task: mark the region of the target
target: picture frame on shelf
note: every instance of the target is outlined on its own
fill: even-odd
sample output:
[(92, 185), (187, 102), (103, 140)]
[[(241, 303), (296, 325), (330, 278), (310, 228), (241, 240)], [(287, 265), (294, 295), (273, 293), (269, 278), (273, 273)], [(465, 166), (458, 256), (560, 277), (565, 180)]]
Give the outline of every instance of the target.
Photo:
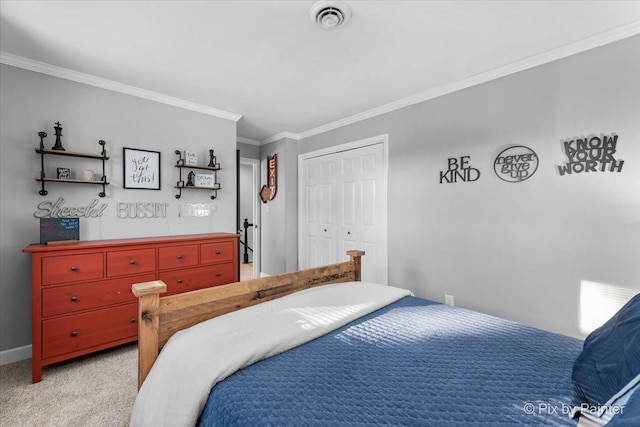
[(58, 167), (56, 170), (56, 175), (57, 179), (71, 179), (71, 170), (68, 168), (62, 167)]
[(214, 188), (214, 177), (213, 175), (205, 174), (195, 174), (195, 181), (194, 183), (196, 187)]
[(161, 183), (160, 152), (135, 148), (123, 147), (123, 188), (128, 189), (138, 189), (161, 190)]
[(187, 166), (194, 166), (198, 164), (198, 158), (197, 153), (190, 151), (184, 151), (184, 164)]

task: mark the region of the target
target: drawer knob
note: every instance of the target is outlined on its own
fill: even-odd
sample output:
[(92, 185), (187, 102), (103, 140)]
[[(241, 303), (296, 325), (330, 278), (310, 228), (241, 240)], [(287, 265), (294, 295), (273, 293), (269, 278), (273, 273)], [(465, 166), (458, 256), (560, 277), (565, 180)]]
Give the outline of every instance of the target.
[(183, 283), (183, 280), (181, 279), (177, 279), (177, 283), (179, 284)]
[(71, 266), (71, 271), (78, 271), (78, 267), (76, 266)]
[(71, 297), (71, 301), (76, 302), (78, 301), (78, 297), (74, 295), (74, 296)]
[(135, 259), (131, 259), (133, 260), (129, 260), (131, 261), (129, 262), (131, 265), (135, 265), (136, 264), (136, 260)]
[(220, 250), (216, 250), (216, 254), (219, 255), (221, 254), (221, 251)]
[(72, 331), (71, 334), (72, 337), (74, 337), (78, 336), (78, 332), (76, 331)]
[(136, 322), (136, 318), (131, 318), (130, 321), (130, 323), (135, 323)]
[(220, 271), (219, 273), (218, 271), (216, 274), (217, 277), (220, 277), (221, 275)]
[(177, 257), (177, 259), (181, 260), (183, 257), (181, 254), (178, 254)]

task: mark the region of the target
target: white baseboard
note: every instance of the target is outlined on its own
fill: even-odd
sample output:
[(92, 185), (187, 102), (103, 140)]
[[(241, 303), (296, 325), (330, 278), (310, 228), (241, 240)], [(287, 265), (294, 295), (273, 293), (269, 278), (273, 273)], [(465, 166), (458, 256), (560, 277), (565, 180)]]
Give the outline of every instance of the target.
[(271, 274), (263, 273), (265, 272), (260, 272), (260, 278), (269, 277), (270, 275)]
[(27, 359), (30, 359), (32, 355), (32, 345), (24, 346), (12, 349), (0, 351), (0, 366)]

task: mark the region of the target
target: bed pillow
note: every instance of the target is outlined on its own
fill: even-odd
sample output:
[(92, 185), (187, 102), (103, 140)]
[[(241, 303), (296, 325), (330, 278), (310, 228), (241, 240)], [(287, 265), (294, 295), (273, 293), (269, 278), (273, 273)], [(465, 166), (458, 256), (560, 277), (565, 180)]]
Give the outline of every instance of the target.
[(640, 294), (637, 294), (608, 321), (589, 335), (584, 342), (583, 350), (574, 363), (572, 377), (574, 393), (574, 406), (587, 406), (601, 408), (634, 379), (640, 372)]
[(640, 373), (626, 385), (607, 402), (602, 406), (596, 408), (584, 403), (579, 407), (575, 407), (570, 415), (574, 418), (578, 415), (591, 421), (596, 425), (611, 427), (624, 427), (628, 425), (640, 426), (640, 407)]
[(611, 421), (607, 423), (607, 427), (635, 427), (640, 426), (640, 380), (626, 401), (617, 406), (614, 405), (613, 410), (616, 414), (612, 417)]

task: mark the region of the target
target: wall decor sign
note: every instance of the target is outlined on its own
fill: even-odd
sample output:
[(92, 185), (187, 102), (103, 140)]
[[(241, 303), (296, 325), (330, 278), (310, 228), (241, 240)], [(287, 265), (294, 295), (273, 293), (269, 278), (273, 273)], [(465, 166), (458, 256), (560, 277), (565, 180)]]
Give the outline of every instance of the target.
[(267, 156), (267, 179), (268, 185), (263, 185), (263, 186), (260, 192), (260, 197), (263, 203), (267, 203), (275, 198), (277, 191), (277, 153), (271, 156)]
[(213, 175), (205, 174), (196, 174), (195, 177), (195, 185), (196, 187), (200, 187), (213, 188), (214, 186), (214, 177)]
[(166, 218), (168, 203), (161, 203), (147, 202), (143, 203), (131, 202), (122, 202), (117, 204), (117, 214), (118, 218), (123, 219), (159, 218)]
[(184, 204), (179, 207), (179, 217), (211, 217), (216, 210), (217, 210), (217, 206), (214, 204)]
[(37, 209), (34, 215), (37, 218), (64, 218), (77, 217), (94, 218), (101, 217), (107, 207), (107, 203), (100, 204), (99, 199), (94, 199), (84, 206), (64, 206), (65, 200), (64, 198), (58, 198), (55, 202), (49, 201), (44, 201), (37, 205)]
[(184, 164), (187, 165), (197, 165), (198, 163), (198, 158), (197, 153), (190, 151), (184, 151)]
[(530, 148), (523, 146), (511, 146), (499, 153), (494, 162), (494, 170), (497, 176), (504, 181), (509, 182), (521, 182), (531, 177), (536, 172), (539, 163), (537, 154)]
[(57, 173), (57, 179), (71, 179), (71, 170), (68, 168), (59, 167), (56, 169)]
[(478, 180), (480, 176), (480, 172), (478, 169), (470, 167), (468, 163), (470, 156), (462, 156), (458, 158), (448, 158), (448, 168), (444, 171), (440, 171), (440, 184), (444, 183), (471, 182)]
[(160, 190), (160, 152), (123, 147), (123, 187), (127, 189), (143, 189)]
[(615, 158), (618, 135), (612, 133), (611, 136), (603, 135), (600, 137), (594, 136), (578, 139), (571, 139), (563, 142), (563, 146), (565, 154), (568, 160), (564, 165), (557, 166), (560, 176), (569, 175), (573, 173), (594, 172), (621, 172), (624, 162)]
[(70, 217), (68, 218), (40, 218), (40, 244), (53, 244), (50, 242), (56, 242), (60, 243), (80, 240), (79, 217)]

